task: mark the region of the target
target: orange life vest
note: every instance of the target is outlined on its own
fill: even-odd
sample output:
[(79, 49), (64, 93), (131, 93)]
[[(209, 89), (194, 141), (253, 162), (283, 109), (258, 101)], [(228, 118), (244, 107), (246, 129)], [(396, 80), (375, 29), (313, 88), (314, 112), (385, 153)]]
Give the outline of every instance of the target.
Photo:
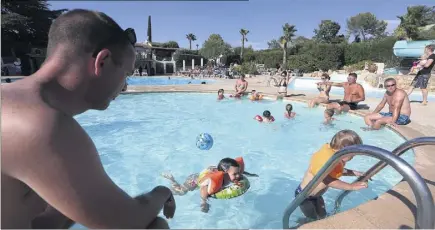
[[(215, 170), (207, 172), (201, 179), (200, 177), (198, 182), (199, 186), (202, 183), (207, 180), (209, 180), (208, 185), (207, 191), (209, 195), (212, 195), (220, 191), (222, 187), (223, 183), (224, 177), (225, 172)], [(235, 159), (239, 165), (241, 175), (244, 171), (245, 166), (244, 161), (242, 157), (237, 157)]]

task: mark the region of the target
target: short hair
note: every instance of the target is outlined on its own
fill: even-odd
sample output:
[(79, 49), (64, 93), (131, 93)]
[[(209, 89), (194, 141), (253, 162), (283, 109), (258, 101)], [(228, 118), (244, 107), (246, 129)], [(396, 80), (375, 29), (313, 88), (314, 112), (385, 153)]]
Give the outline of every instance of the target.
[(354, 145), (363, 144), (362, 140), (358, 134), (354, 131), (350, 130), (341, 130), (333, 136), (332, 141), (331, 139), (330, 145), (332, 149), (339, 150), (345, 147)]
[(56, 18), (51, 25), (48, 36), (47, 58), (49, 58), (55, 53), (59, 46), (65, 46), (69, 51), (63, 54), (61, 54), (67, 58), (75, 58), (82, 55), (94, 52), (103, 45), (114, 53), (114, 62), (117, 64), (122, 64), (121, 62), (122, 58), (115, 58), (122, 53), (126, 45), (131, 45), (127, 38), (123, 40), (123, 36), (119, 36), (125, 31), (109, 16), (101, 12), (79, 9), (74, 9), (63, 14)]
[(335, 113), (334, 109), (327, 109), (326, 108), (325, 113), (329, 115), (328, 116), (332, 117)]
[(386, 83), (391, 81), (395, 82), (397, 81), (393, 78), (387, 78), (384, 82), (384, 86)]
[(330, 80), (330, 78), (329, 74), (325, 73), (324, 73), (320, 76), (326, 78), (329, 80)]
[(269, 118), (271, 116), (271, 112), (267, 110), (266, 109), (263, 113), (263, 116), (267, 118)]
[(348, 77), (349, 76), (351, 76), (355, 78), (356, 80), (357, 78), (357, 74), (355, 73), (349, 73)]
[(228, 171), (230, 167), (240, 167), (240, 166), (237, 161), (231, 158), (223, 158), (218, 164), (218, 168), (217, 166), (218, 171), (228, 172), (226, 171)]

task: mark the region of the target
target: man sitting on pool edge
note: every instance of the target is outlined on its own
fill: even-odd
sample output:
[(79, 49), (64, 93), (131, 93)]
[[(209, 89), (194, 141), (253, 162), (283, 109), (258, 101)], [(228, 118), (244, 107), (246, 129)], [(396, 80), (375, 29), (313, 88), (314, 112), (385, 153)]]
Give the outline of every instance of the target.
[[(374, 113), (369, 114), (364, 117), (365, 122), (369, 128), (363, 128), (363, 130), (370, 130), (368, 129), (376, 130), (380, 129), (382, 125), (389, 124), (394, 126), (396, 125), (405, 125), (410, 122), (411, 108), (409, 99), (407, 93), (403, 90), (397, 88), (396, 81), (394, 78), (389, 78), (384, 81), (384, 85), (386, 89), (386, 91), (382, 100), (373, 112)], [(384, 107), (388, 102), (389, 108), (389, 113), (380, 112)]]
[(245, 95), (248, 87), (248, 83), (245, 79), (245, 75), (243, 74), (241, 74), (240, 79), (237, 80), (234, 87), (235, 91), (235, 95), (234, 93), (233, 97), (240, 98), (240, 97)]
[(356, 82), (357, 78), (357, 73), (350, 73), (347, 78), (347, 82), (340, 83), (336, 83), (330, 82), (324, 84), (345, 88), (344, 89), (344, 97), (342, 101), (338, 102), (332, 102), (327, 105), (327, 109), (332, 109), (336, 110), (338, 114), (342, 112), (347, 112), (350, 110), (356, 110), (358, 107), (358, 103), (365, 100), (365, 92), (363, 86)]

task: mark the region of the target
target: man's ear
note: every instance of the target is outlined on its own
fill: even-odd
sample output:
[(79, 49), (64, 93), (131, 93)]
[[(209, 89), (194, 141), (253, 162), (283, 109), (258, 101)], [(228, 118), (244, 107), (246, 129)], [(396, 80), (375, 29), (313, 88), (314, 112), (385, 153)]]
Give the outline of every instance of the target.
[(95, 70), (94, 74), (98, 77), (102, 75), (103, 71), (103, 69), (107, 64), (107, 60), (109, 60), (112, 54), (111, 53), (108, 49), (102, 49), (98, 54), (95, 59), (95, 64), (94, 68)]

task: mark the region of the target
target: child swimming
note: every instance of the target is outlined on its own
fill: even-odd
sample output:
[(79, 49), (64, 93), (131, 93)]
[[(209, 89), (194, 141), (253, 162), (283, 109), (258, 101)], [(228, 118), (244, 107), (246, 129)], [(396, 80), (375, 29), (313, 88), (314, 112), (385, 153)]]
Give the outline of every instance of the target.
[(293, 108), (291, 104), (287, 104), (285, 108), (286, 110), (286, 112), (284, 112), (284, 116), (289, 119), (293, 118), (297, 115), (295, 114), (297, 113), (293, 112), (292, 111)]
[(217, 100), (221, 100), (225, 98), (224, 93), (224, 89), (219, 89), (218, 92), (218, 96)]
[[(366, 188), (368, 186), (366, 182), (357, 182), (350, 184), (338, 179), (342, 176), (362, 176), (364, 173), (344, 168), (346, 163), (354, 157), (347, 157), (341, 160), (329, 174), (300, 205), (300, 208), (306, 217), (317, 220), (318, 219), (326, 217), (326, 213), (324, 200), (322, 196), (327, 190), (330, 187), (342, 190), (358, 190)], [(301, 183), (295, 191), (295, 197), (303, 190), (322, 168), (325, 164), (336, 152), (345, 147), (355, 145), (362, 144), (362, 140), (357, 133), (351, 130), (341, 130), (333, 136), (331, 142), (323, 145), (320, 150), (313, 154), (310, 163), (309, 167), (305, 174)]]
[(257, 115), (253, 118), (256, 120), (260, 122), (271, 123), (269, 122), (274, 122), (275, 120), (273, 116), (272, 116), (270, 111), (266, 110), (263, 113), (263, 117), (259, 116), (261, 115)]
[(244, 171), (245, 165), (242, 157), (239, 157), (235, 159), (229, 158), (224, 158), (219, 162), (217, 167), (213, 166), (208, 167), (204, 174), (202, 173), (196, 173), (191, 175), (187, 177), (186, 181), (182, 185), (177, 182), (171, 174), (162, 174), (162, 176), (168, 179), (172, 182), (172, 190), (174, 195), (185, 195), (187, 192), (197, 190), (195, 189), (200, 188), (201, 204), (201, 211), (205, 212), (209, 212), (209, 205), (207, 201), (210, 196), (220, 191), (232, 183), (237, 183), (242, 179), (244, 174), (245, 175), (254, 177), (258, 177), (258, 175), (249, 173)]
[(325, 118), (323, 123), (326, 125), (326, 124), (330, 124), (333, 120), (335, 120), (335, 118), (333, 118), (333, 116), (335, 113), (336, 112), (332, 109), (326, 109), (324, 112), (324, 118)]
[(263, 95), (259, 93), (255, 90), (252, 90), (251, 93), (250, 100), (253, 101), (261, 100), (263, 97)]

